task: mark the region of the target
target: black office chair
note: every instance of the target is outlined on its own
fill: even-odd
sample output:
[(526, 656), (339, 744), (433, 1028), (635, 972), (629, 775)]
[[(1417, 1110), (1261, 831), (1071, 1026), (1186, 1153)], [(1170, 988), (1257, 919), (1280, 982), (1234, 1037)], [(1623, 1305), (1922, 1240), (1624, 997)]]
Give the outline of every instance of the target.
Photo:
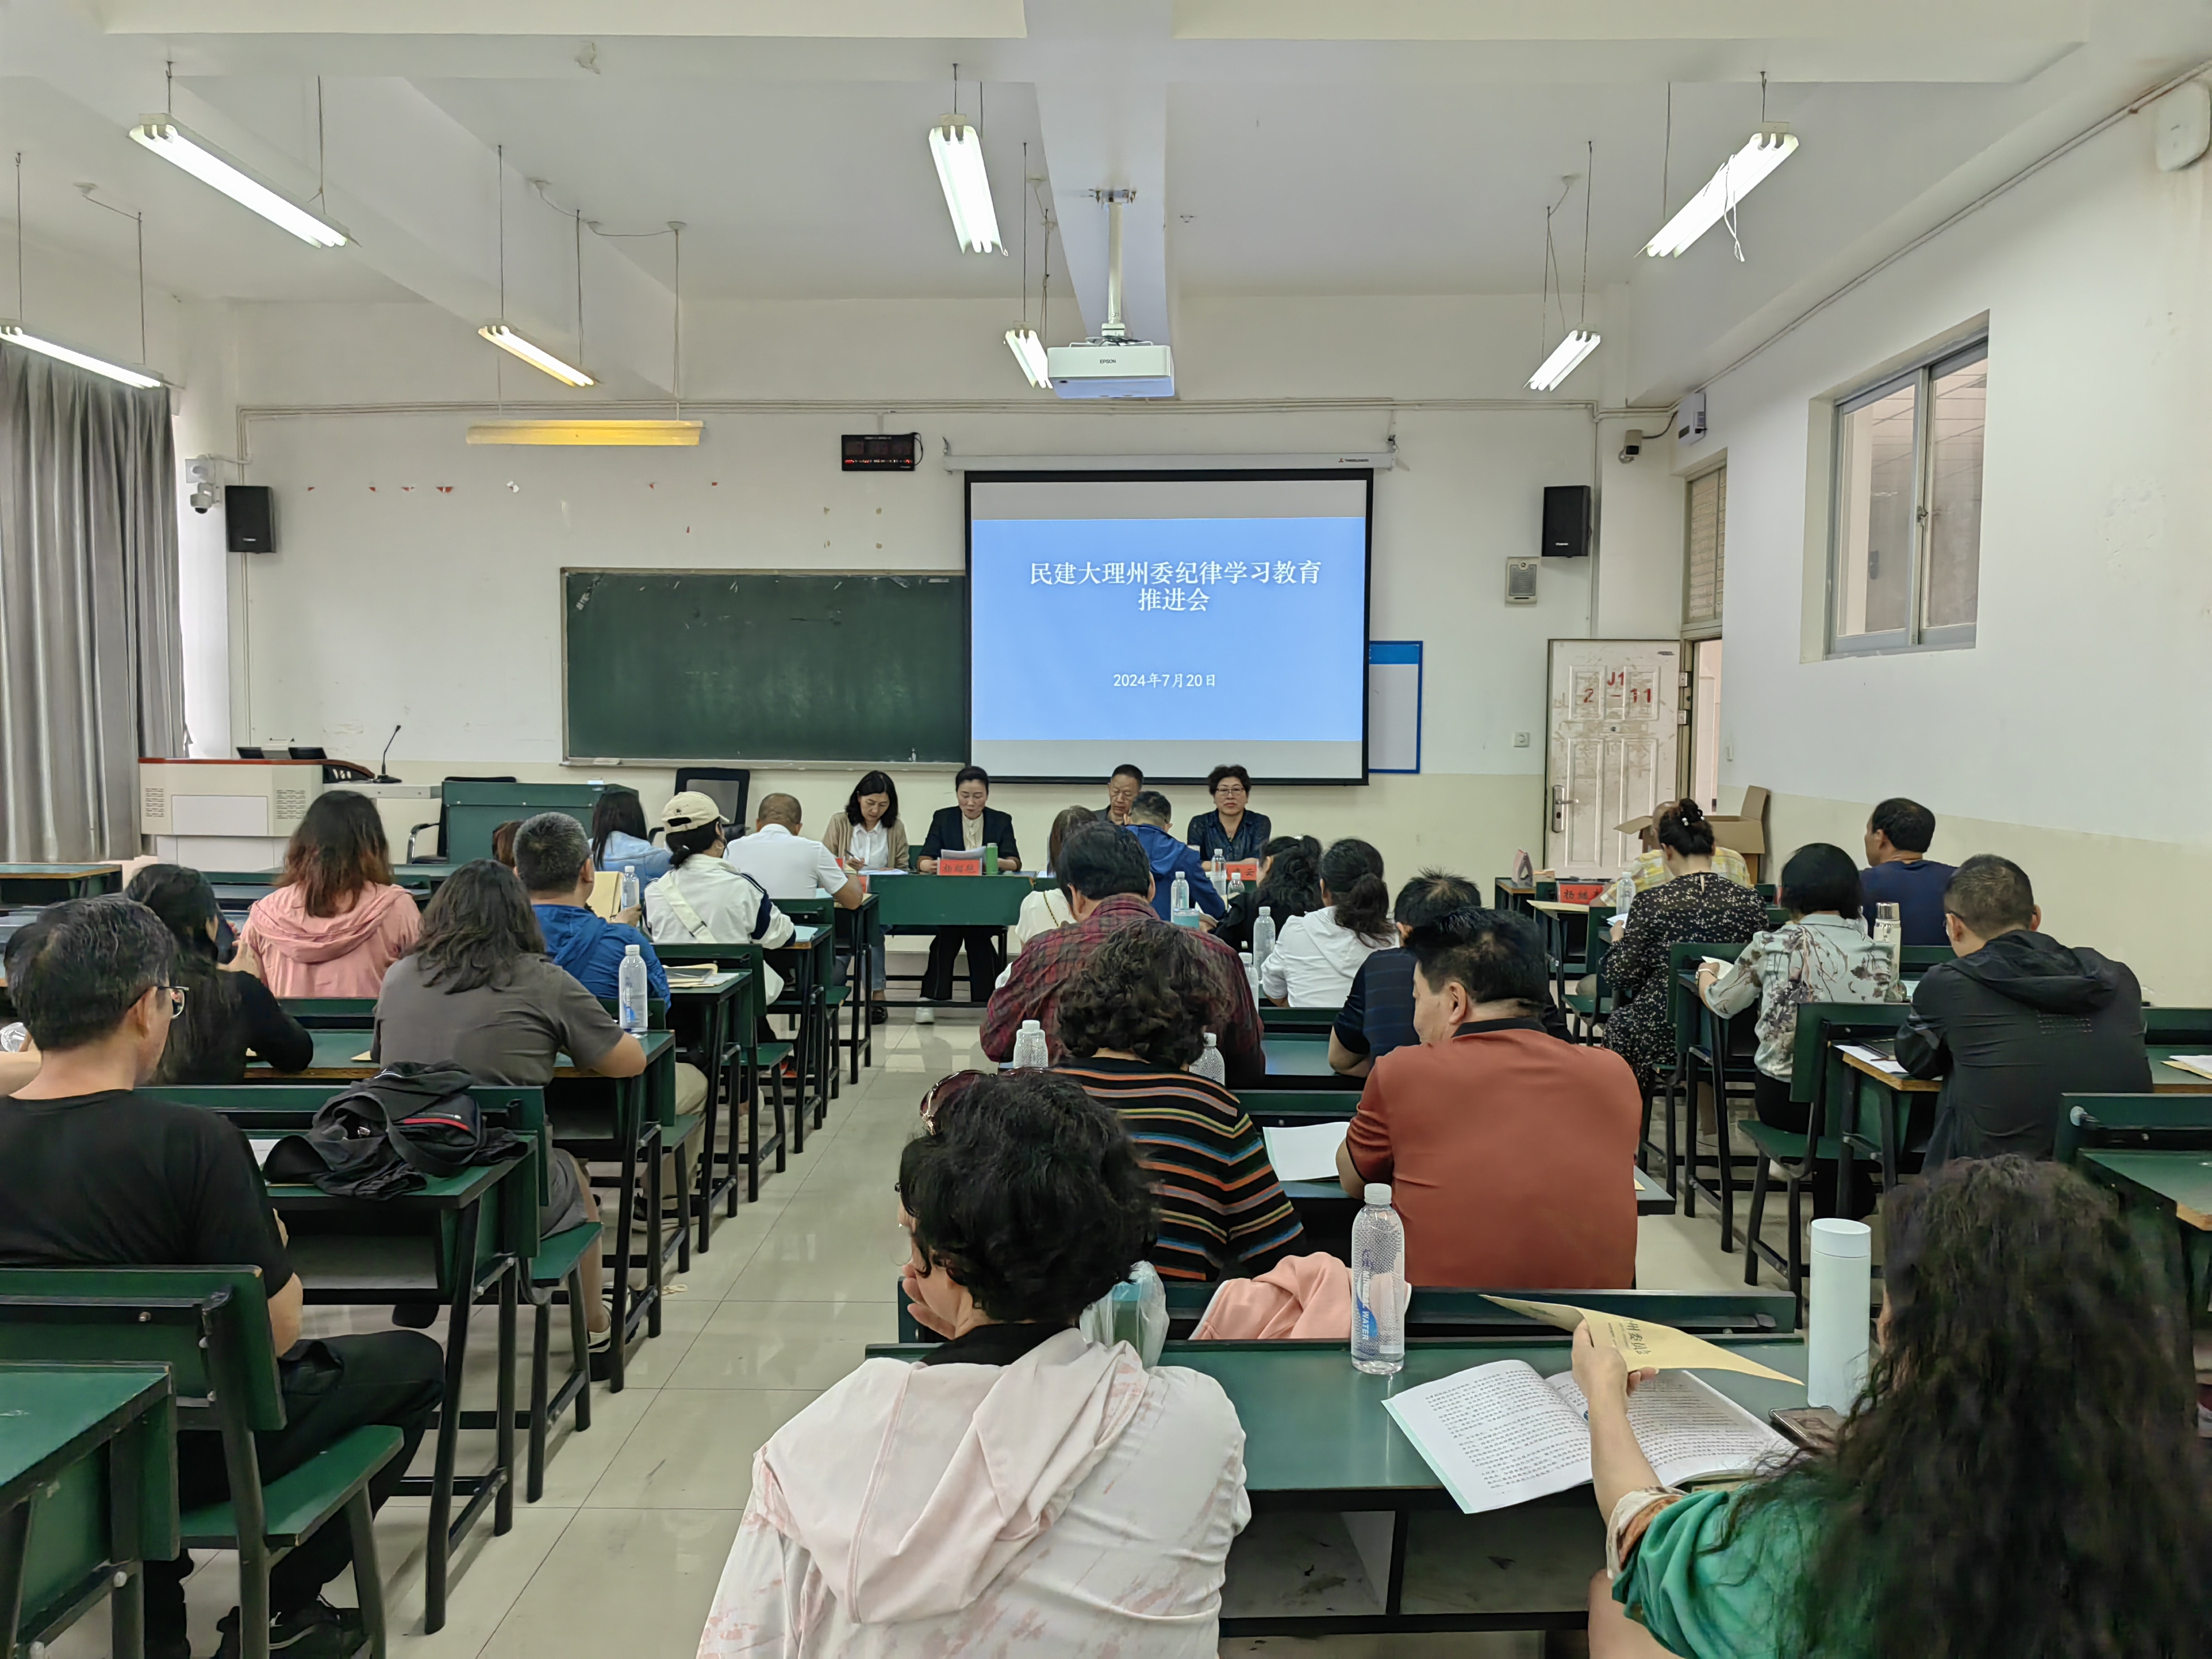
[[(518, 781), (514, 775), (488, 776), (469, 776), (450, 775), (441, 781), (441, 801), (439, 817), (434, 823), (437, 834), (433, 857), (433, 861), (444, 861), (447, 857), (447, 812), (442, 793), (442, 783), (451, 781), (513, 783)], [(417, 861), (415, 854), (415, 839), (422, 830), (433, 827), (431, 823), (423, 823), (410, 827), (402, 862), (410, 864)]]
[(705, 793), (715, 802), (724, 823), (741, 831), (750, 826), (746, 813), (750, 787), (750, 769), (709, 767), (687, 767), (677, 769), (674, 790), (678, 793), (694, 790)]

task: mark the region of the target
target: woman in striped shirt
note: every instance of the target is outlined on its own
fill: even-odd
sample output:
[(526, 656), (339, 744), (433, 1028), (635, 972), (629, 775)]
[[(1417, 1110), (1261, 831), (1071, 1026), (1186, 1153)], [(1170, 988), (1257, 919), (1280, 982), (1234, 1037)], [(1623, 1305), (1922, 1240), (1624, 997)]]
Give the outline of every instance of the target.
[(1156, 1188), (1160, 1213), (1158, 1237), (1148, 1255), (1164, 1278), (1205, 1281), (1261, 1273), (1306, 1247), (1302, 1226), (1276, 1176), (1261, 1134), (1230, 1090), (1186, 1069), (1204, 1050), (1202, 1016), (1209, 985), (1195, 935), (1153, 921), (1118, 929), (1100, 945), (1059, 997), (1056, 1024), (1064, 1057), (1058, 1069), (1097, 1100), (1116, 1109)]

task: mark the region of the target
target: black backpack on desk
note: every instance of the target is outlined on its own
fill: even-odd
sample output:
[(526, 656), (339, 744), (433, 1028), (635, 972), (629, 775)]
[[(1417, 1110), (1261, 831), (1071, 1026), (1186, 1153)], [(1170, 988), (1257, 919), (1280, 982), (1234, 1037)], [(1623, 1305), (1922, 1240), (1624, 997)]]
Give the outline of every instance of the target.
[(526, 1143), (503, 1127), (486, 1127), (481, 1109), (468, 1091), (475, 1081), (466, 1071), (450, 1063), (396, 1062), (324, 1103), (307, 1133), (287, 1136), (270, 1150), (264, 1168), (270, 1180), (310, 1182), (331, 1195), (380, 1199), (421, 1189), (429, 1178), (449, 1178), (474, 1167), (506, 1161), (526, 1151)]

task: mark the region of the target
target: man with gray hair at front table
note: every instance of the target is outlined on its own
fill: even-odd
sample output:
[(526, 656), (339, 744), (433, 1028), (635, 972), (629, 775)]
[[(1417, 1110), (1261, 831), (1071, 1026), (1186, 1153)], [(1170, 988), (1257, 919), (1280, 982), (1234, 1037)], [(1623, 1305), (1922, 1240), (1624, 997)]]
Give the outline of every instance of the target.
[[(574, 977), (594, 998), (618, 1001), (620, 968), (629, 945), (637, 945), (647, 972), (649, 994), (665, 1002), (670, 995), (667, 976), (649, 938), (635, 925), (638, 913), (625, 910), (611, 924), (589, 908), (597, 874), (584, 827), (564, 813), (546, 811), (523, 822), (513, 842), (516, 872), (526, 890), (552, 960)], [(680, 1115), (697, 1112), (706, 1099), (707, 1079), (700, 1068), (679, 1062), (675, 1067), (675, 1111)]]

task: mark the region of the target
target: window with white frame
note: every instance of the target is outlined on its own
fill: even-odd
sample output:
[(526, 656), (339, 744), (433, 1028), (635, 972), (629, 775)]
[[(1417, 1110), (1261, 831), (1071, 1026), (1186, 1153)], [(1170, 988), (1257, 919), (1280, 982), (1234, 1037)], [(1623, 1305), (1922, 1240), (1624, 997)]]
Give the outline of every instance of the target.
[(1987, 346), (1985, 339), (1952, 351), (1840, 401), (1836, 410), (1830, 623), (1830, 650), (1837, 653), (1972, 645), (1978, 607)]

